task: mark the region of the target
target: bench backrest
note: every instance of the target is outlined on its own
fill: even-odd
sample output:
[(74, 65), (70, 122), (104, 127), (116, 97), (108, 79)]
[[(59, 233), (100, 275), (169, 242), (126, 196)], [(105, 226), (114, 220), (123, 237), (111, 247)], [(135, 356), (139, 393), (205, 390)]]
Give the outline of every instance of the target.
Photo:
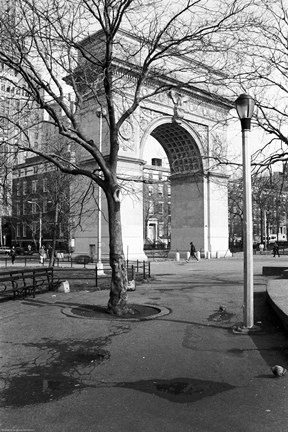
[(44, 268), (40, 267), (42, 268), (28, 269), (20, 269), (8, 271), (0, 272), (0, 281), (7, 281), (23, 279), (28, 278), (37, 278), (37, 276), (41, 277), (42, 276), (46, 276), (53, 279), (53, 267), (48, 267)]

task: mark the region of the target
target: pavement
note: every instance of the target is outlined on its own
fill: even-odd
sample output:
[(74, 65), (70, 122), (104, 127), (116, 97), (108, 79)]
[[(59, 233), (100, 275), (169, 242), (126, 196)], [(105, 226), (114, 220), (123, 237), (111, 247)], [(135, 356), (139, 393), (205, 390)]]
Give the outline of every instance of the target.
[(286, 432), (288, 419), (287, 383), (288, 375), (277, 379), (271, 372), (271, 367), (276, 364), (288, 367), (288, 348), (287, 333), (266, 300), (267, 283), (276, 280), (262, 274), (263, 266), (279, 265), (279, 261), (269, 256), (254, 255), (255, 324), (259, 325), (259, 332), (248, 334), (234, 334), (232, 328), (243, 321), (243, 258), (239, 255), (231, 258), (184, 262), (155, 262), (150, 266), (154, 280), (137, 286), (136, 291), (129, 293), (129, 303), (154, 308), (161, 313), (146, 319), (116, 319), (102, 313), (91, 316), (80, 313), (97, 306), (99, 310), (107, 305), (109, 292), (85, 290), (67, 293), (46, 292), (35, 297), (1, 303), (1, 386), (0, 431), (103, 432), (219, 432)]

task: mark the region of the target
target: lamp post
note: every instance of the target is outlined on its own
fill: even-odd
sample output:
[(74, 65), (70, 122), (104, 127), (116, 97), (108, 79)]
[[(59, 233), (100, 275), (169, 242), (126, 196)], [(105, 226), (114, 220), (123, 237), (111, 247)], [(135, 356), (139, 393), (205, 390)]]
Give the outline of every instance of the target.
[[(97, 264), (98, 274), (102, 274), (98, 272), (103, 272), (102, 253), (102, 198), (102, 190), (100, 186), (98, 188), (98, 233), (97, 238), (98, 236), (97, 255)], [(102, 133), (103, 119), (107, 114), (106, 110), (104, 108), (100, 107), (96, 110), (96, 114), (99, 119), (99, 151), (102, 152)]]
[(252, 212), (251, 172), (250, 150), (249, 145), (249, 138), (251, 127), (251, 120), (254, 108), (254, 99), (250, 96), (246, 94), (241, 94), (235, 102), (238, 115), (241, 122), (242, 136), (242, 149), (243, 171), (243, 189), (244, 195), (243, 199), (244, 209), (244, 286), (244, 326), (250, 328), (254, 326), (253, 277), (253, 235)]
[(42, 211), (41, 207), (37, 202), (33, 201), (28, 201), (28, 203), (37, 205), (39, 209), (39, 250), (42, 246)]

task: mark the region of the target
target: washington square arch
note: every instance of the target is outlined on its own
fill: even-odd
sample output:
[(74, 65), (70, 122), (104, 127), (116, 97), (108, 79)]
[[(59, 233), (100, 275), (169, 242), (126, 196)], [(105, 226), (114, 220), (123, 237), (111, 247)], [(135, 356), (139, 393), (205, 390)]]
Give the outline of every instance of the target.
[[(120, 131), (120, 149), (118, 161), (118, 175), (121, 186), (121, 211), (124, 253), (131, 260), (145, 260), (144, 245), (143, 186), (146, 161), (144, 157), (145, 149), (151, 137), (161, 145), (169, 160), (171, 188), (171, 243), (170, 256), (173, 257), (178, 250), (183, 257), (190, 248), (189, 244), (192, 240), (203, 257), (219, 257), (228, 255), (228, 178), (223, 168), (217, 161), (226, 152), (226, 119), (232, 105), (227, 99), (219, 97), (203, 88), (191, 87), (177, 91), (165, 91), (145, 100), (123, 125)], [(90, 253), (97, 261), (97, 252), (101, 244), (101, 258), (108, 257), (109, 245), (105, 197), (102, 193), (100, 208), (101, 217), (95, 214), (82, 223), (81, 229), (77, 228), (74, 233), (75, 243), (75, 253)], [(82, 124), (86, 131), (99, 138), (103, 154), (108, 154), (108, 143), (109, 129), (104, 116), (96, 116), (99, 105), (88, 100), (82, 112)]]

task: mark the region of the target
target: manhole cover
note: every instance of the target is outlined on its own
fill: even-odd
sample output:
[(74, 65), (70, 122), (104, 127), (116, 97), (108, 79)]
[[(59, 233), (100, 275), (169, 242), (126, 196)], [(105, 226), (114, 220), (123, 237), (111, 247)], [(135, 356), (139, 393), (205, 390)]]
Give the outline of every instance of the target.
[(137, 321), (153, 319), (162, 316), (169, 314), (170, 310), (164, 307), (156, 305), (149, 305), (129, 304), (129, 307), (134, 310), (134, 314), (127, 314), (123, 316), (118, 316), (108, 313), (107, 307), (96, 305), (82, 305), (78, 307), (66, 308), (61, 311), (66, 315), (81, 318), (95, 319), (106, 320), (128, 320)]

